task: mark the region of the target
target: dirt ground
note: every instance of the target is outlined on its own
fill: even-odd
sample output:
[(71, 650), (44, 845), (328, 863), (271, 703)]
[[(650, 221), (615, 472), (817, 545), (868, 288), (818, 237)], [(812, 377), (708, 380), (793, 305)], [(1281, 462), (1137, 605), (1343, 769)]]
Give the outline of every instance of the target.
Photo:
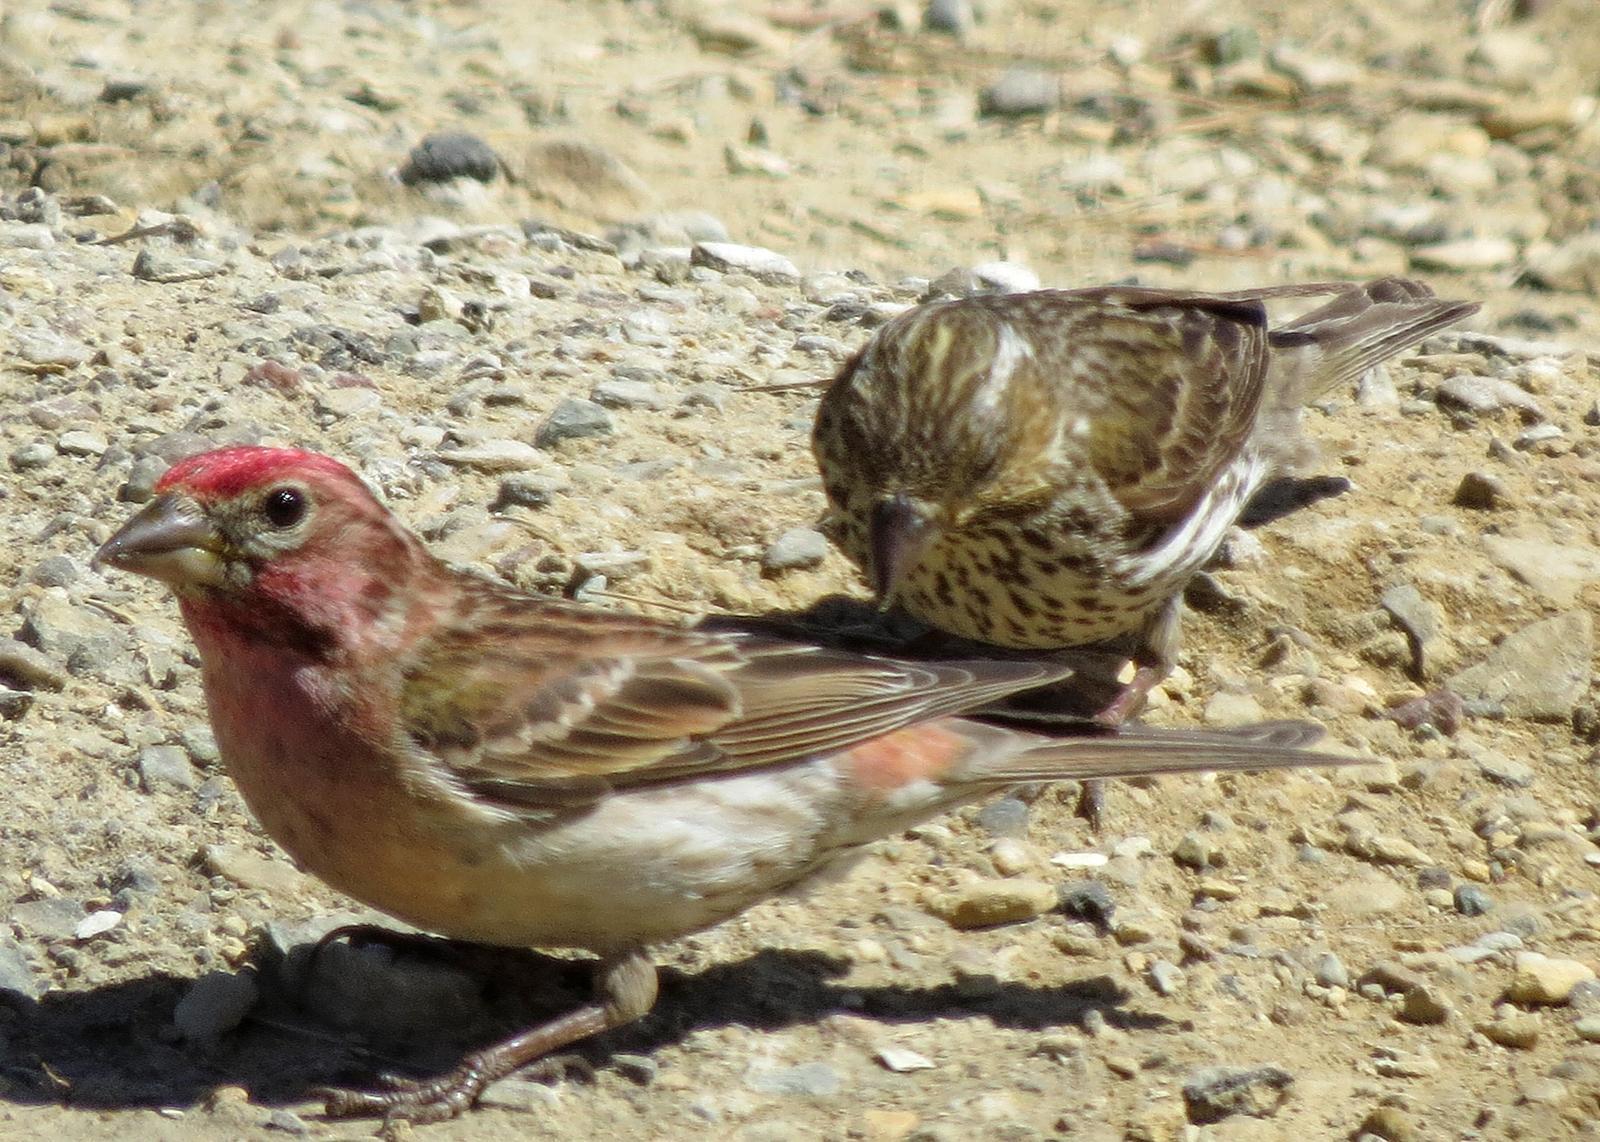
[[(308, 964), (308, 942), (361, 910), (298, 872), (253, 824), (214, 756), (191, 652), (170, 600), (148, 584), (91, 572), (88, 558), (168, 460), (213, 442), (293, 440), (350, 459), (446, 557), (527, 586), (678, 615), (789, 609), (862, 587), (840, 555), (774, 571), (773, 542), (818, 522), (823, 503), (807, 444), (816, 388), (885, 314), (954, 268), (1058, 287), (1122, 280), (1212, 288), (1410, 273), (1483, 312), (1308, 413), (1322, 471), (1350, 489), (1236, 537), (1192, 597), (1181, 670), (1156, 693), (1150, 719), (1181, 725), (1308, 717), (1372, 768), (1115, 787), (1100, 834), (1073, 815), (1071, 789), (962, 812), (874, 847), (844, 876), (667, 947), (656, 1013), (587, 1047), (563, 1080), (510, 1080), (462, 1120), (413, 1130), (426, 1138), (793, 1139), (1552, 1139), (1600, 1137), (1600, 725), (1592, 618), (1600, 601), (1600, 26), (1590, 0), (1393, 0), (1386, 4), (935, 2), (957, 34), (926, 25), (918, 4), (395, 3), (11, 0), (0, 13), (0, 586), (9, 605), (0, 656), (0, 1138), (365, 1138), (373, 1124), (323, 1120), (315, 1088), (431, 1069), (586, 994), (580, 961), (524, 952), (338, 946)], [(943, 899), (1023, 880), (1069, 887), (1092, 876), (1116, 906), (1105, 925), (1053, 911), (1017, 923), (960, 932), (939, 917)], [(414, 181), (413, 147), (437, 131), (469, 131), (498, 156), (479, 180)], [(560, 403), (611, 381), (605, 432), (534, 445)], [(726, 267), (687, 248), (718, 237), (790, 260)], [(1443, 687), (1464, 703), (1393, 717), (1394, 707)], [(1214, 1066), (1240, 1071), (1241, 1103), (1222, 1108)]]

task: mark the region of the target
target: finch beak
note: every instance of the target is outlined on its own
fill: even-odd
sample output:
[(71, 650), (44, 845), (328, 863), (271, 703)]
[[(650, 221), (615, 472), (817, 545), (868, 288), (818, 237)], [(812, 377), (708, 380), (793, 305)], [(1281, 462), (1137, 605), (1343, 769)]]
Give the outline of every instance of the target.
[(95, 569), (105, 565), (155, 578), (174, 586), (222, 586), (225, 582), (221, 535), (192, 497), (169, 492), (154, 499), (124, 524), (96, 553), (90, 564)]
[(870, 577), (872, 587), (881, 604), (888, 605), (903, 578), (919, 561), (939, 532), (928, 506), (900, 492), (891, 497), (881, 500), (873, 506), (869, 523)]

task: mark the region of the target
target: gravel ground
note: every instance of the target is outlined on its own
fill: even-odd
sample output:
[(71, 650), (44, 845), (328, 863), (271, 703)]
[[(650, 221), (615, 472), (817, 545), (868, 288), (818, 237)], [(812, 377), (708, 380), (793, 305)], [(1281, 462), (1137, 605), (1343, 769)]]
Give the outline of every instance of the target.
[[(1073, 816), (1070, 789), (998, 801), (879, 844), (838, 880), (659, 950), (666, 977), (656, 1013), (587, 1047), (562, 1081), (508, 1080), (470, 1117), (414, 1132), (444, 1138), (956, 1139), (1600, 1138), (1600, 712), (1593, 625), (1600, 594), (1600, 140), (1591, 1), (1330, 3), (1276, 15), (1262, 4), (1039, 3), (826, 5), (185, 3), (13, 0), (0, 15), (0, 573), (11, 617), (0, 638), (0, 1136), (62, 1138), (367, 1137), (370, 1124), (324, 1122), (313, 1089), (395, 1068), (421, 1073), (586, 993), (583, 964), (546, 955), (431, 946), (306, 948), (332, 925), (370, 917), (297, 871), (254, 826), (220, 768), (176, 608), (151, 583), (93, 573), (87, 559), (173, 459), (218, 442), (296, 442), (346, 458), (447, 558), (528, 587), (668, 615), (791, 609), (861, 585), (816, 533), (823, 502), (807, 446), (816, 388), (882, 319), (941, 285), (1081, 285), (1123, 279), (1203, 288), (1411, 272), (1485, 310), (1307, 416), (1341, 494), (1233, 538), (1197, 588), (1181, 670), (1154, 694), (1151, 721), (1219, 725), (1265, 717), (1313, 718), (1375, 763), (1361, 770), (1117, 786), (1101, 835)], [(1014, 923), (961, 931), (944, 919), (954, 899), (1014, 908)]]

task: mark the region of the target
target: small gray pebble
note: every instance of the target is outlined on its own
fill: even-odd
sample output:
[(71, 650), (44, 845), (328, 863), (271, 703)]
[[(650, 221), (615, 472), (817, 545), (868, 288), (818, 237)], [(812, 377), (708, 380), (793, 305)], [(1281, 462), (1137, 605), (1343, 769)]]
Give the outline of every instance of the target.
[(148, 246), (141, 249), (135, 257), (131, 270), (132, 276), (138, 280), (162, 284), (177, 284), (196, 281), (221, 275), (227, 272), (227, 265), (208, 259), (172, 256)]
[(929, 0), (923, 12), (922, 25), (925, 30), (960, 37), (966, 35), (972, 28), (975, 22), (971, 0)]
[(25, 716), (34, 703), (35, 697), (32, 692), (24, 690), (15, 690), (5, 686), (0, 686), (0, 720), (15, 721)]
[(812, 568), (821, 564), (827, 556), (828, 541), (821, 533), (812, 528), (796, 527), (786, 531), (768, 546), (762, 557), (762, 570), (768, 574), (778, 574), (791, 570)]
[(625, 1053), (612, 1054), (610, 1061), (613, 1067), (632, 1081), (641, 1086), (651, 1083), (659, 1072), (659, 1065), (651, 1056)]
[(768, 284), (790, 284), (798, 281), (802, 275), (790, 259), (769, 249), (724, 242), (702, 242), (693, 246), (691, 253), (691, 265), (703, 267), (725, 274), (744, 273)]
[(1109, 927), (1116, 905), (1108, 889), (1103, 883), (1093, 880), (1082, 880), (1063, 885), (1058, 889), (1059, 908), (1066, 915), (1091, 922), (1104, 931)]
[(137, 763), (143, 789), (149, 794), (165, 788), (192, 789), (199, 783), (185, 750), (173, 745), (154, 745), (140, 751)]
[(118, 500), (128, 503), (144, 503), (153, 498), (155, 484), (169, 466), (167, 460), (157, 455), (145, 455), (134, 460), (127, 478), (118, 491)]
[(586, 552), (574, 554), (573, 563), (578, 572), (583, 575), (603, 578), (613, 581), (621, 581), (648, 569), (651, 562), (650, 555), (645, 551), (627, 550), (622, 551)]
[(1492, 910), (1494, 906), (1492, 898), (1479, 886), (1468, 882), (1455, 886), (1453, 897), (1456, 910), (1464, 916), (1481, 916)]
[(804, 1095), (824, 1097), (838, 1094), (843, 1089), (843, 1080), (839, 1072), (827, 1062), (813, 1062), (775, 1070), (757, 1072), (746, 1077), (746, 1085), (761, 1093)]
[(1476, 758), (1480, 773), (1491, 780), (1503, 785), (1515, 788), (1525, 788), (1533, 784), (1536, 775), (1532, 766), (1525, 762), (1508, 756), (1497, 751), (1486, 750)]
[(75, 561), (66, 555), (52, 555), (37, 563), (29, 574), (29, 581), (40, 586), (50, 587), (54, 586), (65, 587), (76, 581), (79, 575), (79, 568)]
[(105, 437), (100, 433), (84, 429), (71, 429), (60, 434), (56, 441), (56, 449), (67, 456), (90, 457), (99, 456), (106, 452), (109, 446)]
[(977, 814), (977, 823), (990, 837), (1023, 837), (1027, 832), (1029, 810), (1027, 804), (1017, 798), (1008, 796), (1000, 798), (983, 806)]
[(146, 455), (155, 457), (169, 465), (194, 454), (216, 447), (218, 441), (198, 432), (179, 430), (158, 437), (141, 447), (139, 451)]
[(841, 359), (849, 354), (847, 347), (837, 339), (817, 334), (806, 334), (796, 338), (793, 348), (797, 352), (832, 357)]
[[(1502, 906), (1497, 917), (1497, 923), (1504, 932), (1526, 940), (1536, 936), (1546, 927), (1546, 922), (1535, 905), (1521, 901), (1511, 901)], [(1482, 939), (1478, 942), (1486, 942)]]
[(10, 453), (9, 462), (15, 471), (24, 471), (37, 469), (48, 465), (57, 455), (56, 449), (40, 441), (22, 443)]
[(1482, 934), (1475, 942), (1478, 946), (1489, 948), (1494, 951), (1517, 950), (1524, 946), (1520, 936), (1513, 932), (1501, 930)]
[(264, 1124), (267, 1129), (295, 1135), (305, 1135), (310, 1133), (310, 1128), (305, 1121), (293, 1112), (283, 1108), (276, 1108), (271, 1111), (267, 1117)]
[(1178, 864), (1195, 869), (1204, 869), (1226, 863), (1218, 844), (1197, 832), (1189, 832), (1181, 839), (1173, 851), (1173, 858)]
[(14, 906), (11, 913), (11, 920), (26, 933), (44, 939), (65, 939), (72, 936), (85, 915), (85, 910), (81, 902), (67, 897), (49, 897), (37, 900), (23, 902)]
[(1171, 996), (1182, 989), (1184, 978), (1182, 970), (1167, 960), (1157, 960), (1150, 964), (1148, 975), (1152, 986), (1157, 993), (1163, 996)]
[(1348, 989), (1351, 981), (1347, 969), (1338, 956), (1330, 951), (1319, 956), (1315, 968), (1315, 978), (1317, 983), (1325, 987), (1338, 987)]
[(18, 249), (46, 250), (56, 245), (56, 238), (50, 226), (42, 223), (32, 223), (11, 226), (0, 231), (0, 245)]
[(213, 765), (220, 762), (220, 754), (214, 734), (209, 725), (201, 723), (193, 723), (179, 731), (179, 741), (193, 762), (198, 765)]
[(152, 89), (149, 81), (136, 77), (115, 77), (106, 80), (99, 94), (99, 101), (106, 103), (115, 103), (131, 101), (144, 95)]
[(724, 386), (709, 382), (694, 386), (686, 391), (680, 407), (684, 409), (706, 408), (718, 411), (724, 410), (729, 392)]
[(495, 500), (488, 506), (491, 511), (502, 511), (509, 507), (543, 508), (551, 502), (555, 495), (568, 487), (568, 481), (565, 475), (546, 472), (526, 472), (510, 476), (501, 481)]
[(668, 378), (664, 370), (652, 366), (633, 364), (620, 364), (613, 367), (612, 375), (615, 379), (652, 385), (659, 385), (666, 382)]
[(376, 1034), (415, 1033), (416, 1029), (448, 1018), (465, 1018), (483, 1009), (478, 981), (463, 968), (399, 951), (383, 942), (351, 944), (339, 941), (325, 945), (310, 961), (303, 988), (303, 1002), (333, 1025)]
[(590, 400), (567, 398), (559, 403), (537, 431), (534, 442), (538, 447), (547, 448), (563, 440), (605, 436), (609, 436), (615, 431), (611, 415), (600, 405)]
[(1518, 450), (1526, 450), (1541, 442), (1561, 438), (1566, 434), (1557, 424), (1545, 423), (1528, 428), (1517, 435), (1513, 441), (1513, 449)]
[(1581, 1014), (1589, 1014), (1600, 1013), (1600, 979), (1582, 980), (1574, 986), (1568, 997), (1568, 1006)]
[(125, 862), (117, 870), (113, 884), (119, 894), (126, 893), (133, 898), (150, 895), (162, 890), (162, 883), (149, 864), (144, 863), (145, 858), (136, 857)]
[(1463, 476), (1456, 489), (1452, 502), (1459, 506), (1479, 510), (1488, 510), (1503, 506), (1510, 496), (1504, 482), (1492, 474), (1481, 472), (1469, 472)]
[(1049, 72), (1027, 67), (1013, 67), (980, 93), (979, 102), (980, 114), (993, 117), (1018, 117), (1045, 113), (1056, 107), (1060, 96), (1060, 84), (1058, 78)]
[(9, 992), (25, 996), (30, 999), (37, 999), (45, 992), (45, 985), (37, 978), (22, 951), (9, 937), (0, 937), (0, 992)]
[(1436, 1025), (1449, 1021), (1453, 1010), (1434, 986), (1422, 984), (1405, 991), (1399, 1013), (1400, 1017), (1407, 1022), (1420, 1025)]
[(443, 182), (462, 177), (488, 182), (493, 180), (500, 166), (498, 157), (486, 142), (467, 132), (450, 131), (431, 134), (423, 138), (411, 152), (399, 174), (400, 180), (408, 186), (423, 182)]
[(597, 383), (591, 393), (591, 400), (604, 407), (611, 408), (660, 410), (668, 407), (672, 402), (653, 385), (642, 381), (615, 378)]

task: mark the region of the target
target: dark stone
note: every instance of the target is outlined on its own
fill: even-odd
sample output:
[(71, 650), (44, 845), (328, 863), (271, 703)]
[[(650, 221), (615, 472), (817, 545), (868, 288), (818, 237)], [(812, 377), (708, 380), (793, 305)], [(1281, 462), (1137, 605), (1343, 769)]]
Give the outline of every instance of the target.
[(449, 131), (428, 135), (411, 151), (399, 174), (401, 181), (407, 185), (428, 182), (443, 182), (463, 177), (483, 182), (491, 182), (500, 169), (500, 160), (491, 147), (475, 136), (465, 132)]

